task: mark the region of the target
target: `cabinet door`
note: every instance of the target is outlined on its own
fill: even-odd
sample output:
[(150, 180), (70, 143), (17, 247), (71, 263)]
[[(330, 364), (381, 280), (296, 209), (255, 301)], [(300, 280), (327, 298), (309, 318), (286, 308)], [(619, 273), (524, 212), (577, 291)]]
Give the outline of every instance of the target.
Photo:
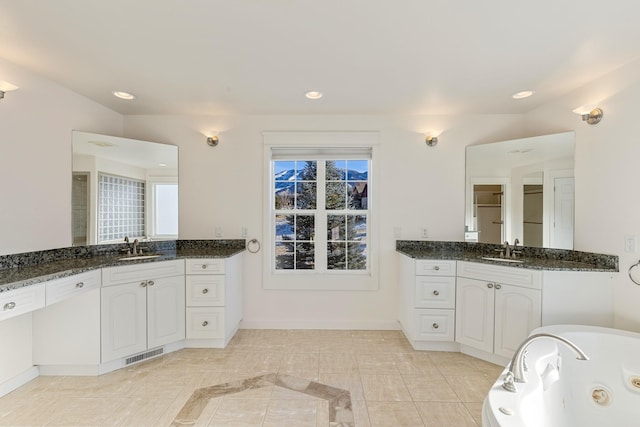
[(494, 317), (494, 283), (460, 277), (457, 280), (456, 305), (456, 342), (470, 346), (490, 353), (493, 352)]
[(508, 285), (496, 284), (495, 289), (495, 335), (494, 354), (511, 358), (520, 344), (527, 338), (531, 331), (541, 325), (541, 291), (537, 290)]
[(176, 276), (174, 277), (164, 278), (149, 280), (147, 287), (147, 321), (148, 347), (149, 349), (173, 342), (185, 339), (185, 285), (184, 276)]
[(146, 282), (105, 287), (101, 288), (101, 324), (102, 334), (101, 338), (102, 350), (102, 363), (147, 350)]

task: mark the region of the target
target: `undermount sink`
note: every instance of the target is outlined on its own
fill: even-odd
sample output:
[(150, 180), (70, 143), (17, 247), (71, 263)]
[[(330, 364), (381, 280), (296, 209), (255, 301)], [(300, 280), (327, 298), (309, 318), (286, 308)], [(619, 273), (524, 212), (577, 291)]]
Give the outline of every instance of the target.
[(118, 259), (121, 261), (127, 261), (140, 260), (151, 259), (156, 258), (161, 256), (161, 254), (150, 254), (148, 255), (138, 255), (134, 256), (132, 255), (120, 258)]
[(515, 259), (504, 258), (494, 257), (481, 257), (481, 259), (492, 261), (504, 262), (509, 263), (521, 263), (525, 262), (523, 260)]

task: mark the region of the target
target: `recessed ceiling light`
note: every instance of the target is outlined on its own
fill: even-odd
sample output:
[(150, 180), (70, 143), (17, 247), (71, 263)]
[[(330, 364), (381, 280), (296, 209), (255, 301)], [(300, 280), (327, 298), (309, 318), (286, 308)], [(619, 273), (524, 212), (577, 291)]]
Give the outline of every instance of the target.
[(323, 97), (323, 95), (321, 92), (317, 91), (309, 91), (305, 93), (306, 98), (310, 99), (315, 100), (319, 99)]
[(521, 99), (529, 97), (533, 95), (534, 93), (534, 91), (528, 90), (524, 91), (521, 91), (513, 94), (512, 97), (514, 99)]
[(114, 90), (113, 95), (121, 99), (128, 100), (132, 100), (136, 98), (135, 95), (132, 94), (128, 92), (120, 91), (115, 91)]

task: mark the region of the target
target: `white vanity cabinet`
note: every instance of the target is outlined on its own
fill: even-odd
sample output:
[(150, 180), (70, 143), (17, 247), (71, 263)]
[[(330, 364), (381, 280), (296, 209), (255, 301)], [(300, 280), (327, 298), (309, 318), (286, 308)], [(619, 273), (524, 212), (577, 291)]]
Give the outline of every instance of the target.
[(41, 283), (34, 285), (28, 286), (7, 291), (0, 293), (0, 321), (4, 320), (37, 310), (45, 306), (45, 284)]
[(405, 335), (415, 349), (426, 350), (457, 350), (457, 346), (454, 342), (455, 323), (456, 267), (456, 261), (440, 260), (416, 260), (399, 254), (401, 263), (400, 268), (400, 295), (399, 320)]
[(101, 359), (102, 363), (129, 356), (185, 339), (185, 299), (184, 260), (159, 262), (106, 268), (102, 269), (101, 317)]
[(229, 258), (187, 259), (185, 265), (186, 275), (186, 347), (201, 347), (224, 348), (236, 332), (242, 317), (242, 281), (241, 254)]
[[(460, 261), (458, 265), (458, 273), (456, 304), (456, 341), (461, 344), (463, 351), (501, 364), (512, 356), (517, 348), (527, 337), (532, 330), (541, 325), (542, 283), (542, 271)], [(486, 354), (475, 354), (474, 350), (478, 350)]]

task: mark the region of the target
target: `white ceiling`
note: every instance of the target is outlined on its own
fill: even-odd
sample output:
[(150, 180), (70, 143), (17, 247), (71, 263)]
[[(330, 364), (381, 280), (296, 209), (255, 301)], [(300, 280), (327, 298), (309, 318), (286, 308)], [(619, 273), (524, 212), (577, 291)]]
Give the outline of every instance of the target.
[[(635, 0), (481, 0), (36, 0), (0, 0), (0, 57), (34, 71), (123, 114), (410, 114), (523, 113), (640, 57), (640, 3)], [(113, 98), (112, 90), (130, 91), (138, 96), (132, 103)], [(516, 101), (510, 95), (525, 88), (537, 91), (532, 98)], [(319, 101), (306, 100), (303, 95), (309, 90), (321, 90), (325, 96)]]

